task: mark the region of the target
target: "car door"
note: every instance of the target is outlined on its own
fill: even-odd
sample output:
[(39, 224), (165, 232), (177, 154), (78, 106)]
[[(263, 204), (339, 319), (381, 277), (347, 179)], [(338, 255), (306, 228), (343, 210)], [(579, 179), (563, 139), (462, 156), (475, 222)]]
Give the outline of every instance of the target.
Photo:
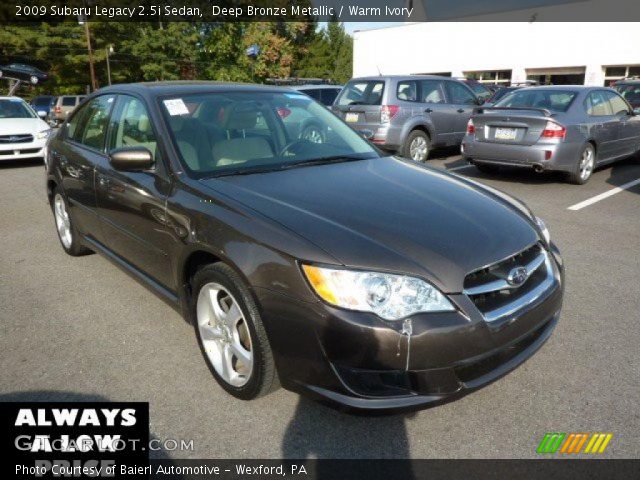
[(606, 91), (602, 90), (597, 90), (588, 93), (585, 103), (585, 108), (588, 120), (587, 126), (589, 131), (589, 136), (595, 140), (597, 145), (597, 158), (598, 162), (606, 161), (619, 155), (618, 133), (620, 124), (620, 120), (612, 112), (610, 103), (605, 95)]
[(451, 114), (453, 117), (452, 125), (453, 124), (451, 143), (455, 145), (460, 143), (465, 136), (468, 122), (478, 102), (477, 98), (471, 90), (465, 85), (461, 83), (452, 81), (446, 81), (446, 85), (447, 101), (451, 108)]
[(99, 240), (101, 232), (98, 216), (94, 188), (94, 176), (96, 164), (105, 161), (104, 146), (109, 116), (115, 97), (111, 95), (102, 95), (93, 99), (72, 116), (61, 135), (60, 140), (56, 139), (51, 143), (50, 152), (51, 158), (57, 162), (62, 183), (62, 187), (66, 195), (73, 218), (81, 234)]
[(139, 273), (143, 273), (161, 285), (170, 289), (172, 285), (171, 263), (167, 253), (170, 240), (165, 225), (165, 202), (170, 186), (170, 180), (147, 108), (142, 99), (127, 95), (118, 95), (109, 126), (109, 132), (107, 140), (107, 153), (117, 148), (136, 147), (145, 147), (152, 153), (155, 163), (154, 168), (147, 171), (120, 171), (113, 168), (106, 156), (96, 167), (96, 198), (106, 246), (119, 257), (123, 259)]
[(619, 94), (613, 91), (605, 91), (603, 92), (609, 103), (613, 115), (619, 120), (617, 140), (618, 147), (617, 152), (622, 155), (630, 155), (636, 152), (640, 143), (640, 118), (633, 114), (632, 108), (628, 104)]
[(453, 126), (454, 117), (451, 112), (451, 108), (446, 102), (446, 98), (444, 90), (444, 81), (433, 79), (426, 79), (419, 82), (419, 100), (417, 106), (420, 110), (419, 114), (423, 116), (426, 123), (430, 123), (433, 127), (435, 131), (435, 138), (432, 139), (434, 144), (446, 144), (450, 143), (453, 132), (454, 124)]

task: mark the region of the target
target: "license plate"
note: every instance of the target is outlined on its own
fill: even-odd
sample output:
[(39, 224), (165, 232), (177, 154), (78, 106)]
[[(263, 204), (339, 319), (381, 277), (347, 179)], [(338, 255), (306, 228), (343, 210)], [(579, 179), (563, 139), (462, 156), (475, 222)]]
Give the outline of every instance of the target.
[(496, 128), (495, 137), (496, 139), (507, 140), (515, 140), (517, 135), (517, 129), (513, 128)]
[(345, 117), (345, 121), (349, 123), (357, 123), (358, 121), (359, 116), (358, 113), (347, 113)]

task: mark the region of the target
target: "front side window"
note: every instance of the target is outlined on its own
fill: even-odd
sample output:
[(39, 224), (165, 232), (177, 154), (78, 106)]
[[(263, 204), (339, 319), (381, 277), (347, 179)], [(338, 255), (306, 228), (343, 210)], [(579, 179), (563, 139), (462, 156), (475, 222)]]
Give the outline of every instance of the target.
[(183, 163), (196, 177), (202, 177), (290, 168), (310, 162), (348, 161), (379, 157), (378, 153), (367, 142), (324, 107), (301, 93), (262, 92), (217, 92), (162, 99), (160, 104), (173, 141)]
[(449, 98), (449, 103), (457, 105), (469, 105), (476, 104), (476, 97), (466, 87), (461, 84), (451, 81), (446, 82), (447, 87), (447, 91)]
[(338, 106), (359, 105), (381, 105), (384, 88), (384, 81), (355, 81), (353, 82), (349, 82), (343, 91), (338, 101)]
[(74, 115), (69, 124), (67, 132), (68, 137), (76, 142), (96, 150), (102, 151), (104, 147), (109, 116), (114, 99), (114, 95), (103, 95), (93, 99)]
[(109, 142), (109, 149), (128, 147), (143, 147), (148, 149), (155, 159), (157, 147), (157, 143), (146, 107), (139, 99), (127, 95), (123, 95), (119, 97), (117, 106), (111, 121), (111, 130)]
[(0, 99), (0, 119), (5, 118), (11, 118), (15, 119), (20, 118), (35, 118), (36, 115), (32, 109), (22, 100), (18, 98), (11, 98), (7, 99)]
[(545, 109), (555, 112), (566, 112), (577, 95), (576, 91), (548, 89), (523, 89), (511, 92), (495, 104), (496, 107), (510, 107), (512, 108), (525, 107)]
[(613, 115), (624, 115), (629, 114), (629, 107), (622, 97), (615, 93), (611, 91), (603, 92), (608, 101)]

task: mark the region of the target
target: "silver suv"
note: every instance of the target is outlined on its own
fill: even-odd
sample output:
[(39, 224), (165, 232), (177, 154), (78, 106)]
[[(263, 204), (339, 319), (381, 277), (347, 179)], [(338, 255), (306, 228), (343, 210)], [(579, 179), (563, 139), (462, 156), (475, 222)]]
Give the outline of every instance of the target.
[(482, 103), (469, 87), (462, 82), (451, 78), (430, 76), (386, 76), (355, 78), (348, 82), (332, 107), (333, 112), (376, 145), (417, 161), (425, 161), (433, 147), (459, 145), (465, 135), (467, 124), (476, 106)]

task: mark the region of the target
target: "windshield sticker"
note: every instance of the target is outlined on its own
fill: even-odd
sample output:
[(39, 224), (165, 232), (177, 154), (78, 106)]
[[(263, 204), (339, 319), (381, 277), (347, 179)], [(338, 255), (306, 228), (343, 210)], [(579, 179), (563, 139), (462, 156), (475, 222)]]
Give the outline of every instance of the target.
[(178, 99), (174, 99), (164, 100), (163, 102), (168, 112), (171, 116), (188, 115), (189, 111), (183, 100), (180, 98), (176, 98)]

